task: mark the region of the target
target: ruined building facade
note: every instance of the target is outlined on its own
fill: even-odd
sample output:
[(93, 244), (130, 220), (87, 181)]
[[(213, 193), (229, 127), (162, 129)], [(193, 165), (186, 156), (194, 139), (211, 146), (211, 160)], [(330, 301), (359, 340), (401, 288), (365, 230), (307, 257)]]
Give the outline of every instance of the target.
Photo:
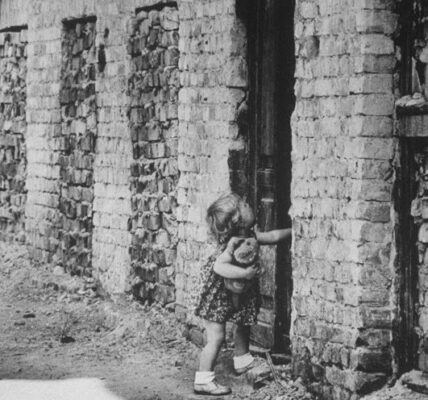
[(413, 369), (428, 371), (428, 306), (427, 293), (428, 201), (428, 137), (425, 76), (428, 72), (427, 4), (421, 0), (128, 0), (1, 0), (0, 9), (0, 239), (26, 242), (33, 256), (76, 275), (95, 277), (109, 294), (133, 293), (137, 300), (175, 305), (177, 317), (199, 327), (191, 312), (200, 283), (199, 268), (215, 248), (205, 223), (205, 209), (221, 193), (231, 189), (247, 197), (257, 211), (259, 229), (293, 226), (293, 243), (264, 249), (260, 258), (266, 272), (261, 279), (262, 308), (251, 338), (258, 345), (292, 353), (295, 374), (303, 376), (308, 385), (325, 399), (354, 399), (383, 385), (389, 378)]

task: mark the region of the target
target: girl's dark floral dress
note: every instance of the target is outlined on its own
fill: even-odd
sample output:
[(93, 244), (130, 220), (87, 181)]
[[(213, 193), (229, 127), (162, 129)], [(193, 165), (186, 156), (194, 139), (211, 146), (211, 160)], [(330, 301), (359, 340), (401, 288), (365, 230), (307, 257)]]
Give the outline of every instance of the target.
[(235, 309), (232, 302), (232, 293), (225, 289), (224, 278), (216, 273), (213, 268), (215, 262), (218, 256), (225, 250), (225, 246), (221, 246), (208, 260), (202, 268), (202, 280), (203, 284), (195, 311), (195, 315), (209, 321), (220, 323), (224, 323), (228, 320), (240, 325), (255, 325), (260, 305), (259, 283), (257, 279), (253, 279), (253, 283), (248, 290), (240, 295), (240, 305), (238, 309)]

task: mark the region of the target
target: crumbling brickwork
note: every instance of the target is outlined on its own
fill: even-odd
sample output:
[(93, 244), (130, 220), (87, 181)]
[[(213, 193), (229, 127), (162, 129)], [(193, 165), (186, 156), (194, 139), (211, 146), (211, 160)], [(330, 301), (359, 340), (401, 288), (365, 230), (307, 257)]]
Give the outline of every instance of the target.
[(62, 125), (59, 160), (60, 170), (60, 187), (59, 208), (61, 215), (61, 220), (59, 233), (61, 260), (66, 270), (74, 274), (91, 276), (92, 236), (92, 218), (94, 191), (93, 167), (97, 132), (97, 108), (95, 87), (97, 62), (97, 56), (95, 46), (95, 21), (82, 20), (77, 22), (69, 22), (65, 24), (62, 46), (63, 65), (61, 78), (62, 84), (60, 95)]
[(133, 291), (138, 299), (159, 302), (163, 304), (175, 301), (174, 281), (175, 277), (174, 264), (176, 257), (177, 233), (176, 208), (176, 187), (179, 175), (177, 161), (178, 139), (178, 95), (180, 84), (178, 65), (179, 17), (176, 5), (141, 9), (130, 22), (130, 37), (128, 45), (128, 52), (132, 58), (132, 73), (128, 83), (131, 100), (129, 114), (134, 160), (131, 167), (132, 215), (132, 223), (130, 229), (132, 233), (131, 260), (135, 276), (133, 283)]
[(293, 117), (293, 159), (292, 212), (294, 232), (293, 267), (294, 304), (292, 334), (293, 352), (296, 356), (295, 372), (312, 381), (312, 387), (326, 399), (347, 399), (374, 389), (384, 383), (391, 369), (391, 347), (393, 308), (391, 301), (392, 258), (390, 253), (392, 238), (391, 204), (392, 172), (391, 162), (394, 156), (393, 121), (394, 104), (393, 75), (395, 64), (393, 35), (397, 19), (392, 1), (334, 1), (297, 1), (295, 24), (296, 48), (296, 107)]
[(24, 215), (26, 196), (26, 169), (27, 159), (25, 138), (27, 129), (26, 118), (26, 108), (27, 48), (27, 29), (22, 27), (15, 31), (0, 33), (0, 118), (1, 124), (0, 139), (0, 237), (4, 240), (25, 240), (25, 226)]

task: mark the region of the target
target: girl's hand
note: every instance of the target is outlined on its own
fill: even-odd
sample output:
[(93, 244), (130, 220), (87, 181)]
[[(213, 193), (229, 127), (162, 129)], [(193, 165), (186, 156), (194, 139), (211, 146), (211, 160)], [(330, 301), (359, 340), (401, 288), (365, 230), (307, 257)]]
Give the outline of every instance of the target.
[(259, 272), (259, 268), (255, 265), (257, 264), (253, 264), (245, 269), (246, 273), (245, 279), (250, 280), (254, 278)]
[(291, 238), (292, 232), (291, 228), (286, 228), (288, 229), (278, 229), (270, 231), (264, 232), (260, 232), (256, 231), (256, 236), (259, 243), (260, 244), (270, 245), (273, 244), (277, 244), (282, 241)]

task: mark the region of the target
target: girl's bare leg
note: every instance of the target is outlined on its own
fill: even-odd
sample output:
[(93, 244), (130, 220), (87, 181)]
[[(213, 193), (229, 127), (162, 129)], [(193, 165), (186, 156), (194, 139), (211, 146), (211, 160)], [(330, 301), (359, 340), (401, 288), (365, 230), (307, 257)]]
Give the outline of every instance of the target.
[(200, 358), (199, 371), (213, 371), (215, 362), (222, 344), (223, 344), (225, 337), (225, 323), (218, 323), (209, 321), (205, 321), (205, 325), (207, 337), (207, 343), (203, 349), (201, 353)]
[(226, 395), (230, 393), (231, 389), (218, 383), (215, 379), (214, 366), (216, 360), (220, 349), (225, 337), (225, 324), (215, 323), (216, 322), (205, 321), (205, 324), (207, 336), (207, 343), (201, 352), (199, 370), (195, 373), (194, 390), (196, 394), (211, 395)]
[(250, 330), (250, 326), (238, 325), (237, 324), (235, 328), (234, 341), (235, 346), (234, 351), (234, 355), (237, 357), (241, 356), (248, 353), (249, 352)]
[(235, 372), (239, 374), (246, 372), (252, 366), (254, 362), (254, 358), (249, 352), (250, 326), (236, 325), (235, 332), (235, 347), (233, 360)]

